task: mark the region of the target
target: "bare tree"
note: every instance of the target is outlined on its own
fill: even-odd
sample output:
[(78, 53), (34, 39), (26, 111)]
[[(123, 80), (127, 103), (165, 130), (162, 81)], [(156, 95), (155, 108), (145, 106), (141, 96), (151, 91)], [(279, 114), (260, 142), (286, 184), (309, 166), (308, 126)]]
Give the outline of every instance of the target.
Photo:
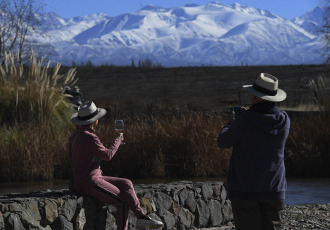
[(29, 42), (29, 35), (32, 35), (41, 25), (36, 16), (36, 14), (40, 13), (42, 9), (42, 0), (0, 0), (0, 59), (3, 63), (4, 54), (7, 52), (18, 53), (20, 62), (21, 62), (23, 57), (33, 49), (33, 46), (40, 45), (33, 42)]
[(325, 8), (326, 6), (325, 12), (323, 16), (323, 24), (321, 30), (322, 35), (323, 33), (324, 42), (325, 40), (324, 46), (325, 44), (324, 54), (327, 59), (326, 58), (326, 63), (330, 64), (330, 0), (325, 0)]

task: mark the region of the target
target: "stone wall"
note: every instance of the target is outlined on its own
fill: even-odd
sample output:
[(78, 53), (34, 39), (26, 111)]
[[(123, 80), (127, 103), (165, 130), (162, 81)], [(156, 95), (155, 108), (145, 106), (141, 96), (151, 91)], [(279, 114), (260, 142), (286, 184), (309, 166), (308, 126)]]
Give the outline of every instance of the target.
[[(6, 229), (7, 230), (40, 229), (51, 230), (83, 230), (116, 229), (115, 218), (115, 207), (106, 205), (88, 196), (83, 196), (69, 192), (68, 190), (48, 191), (25, 194), (11, 194), (0, 197), (0, 230)], [(138, 197), (145, 212), (153, 218), (164, 222), (164, 229), (188, 229), (221, 226), (233, 220), (230, 202), (227, 198), (227, 194), (222, 182), (197, 182), (181, 181), (164, 184), (142, 185), (134, 185)], [(129, 229), (135, 229), (135, 223), (136, 219), (130, 211), (129, 224)]]

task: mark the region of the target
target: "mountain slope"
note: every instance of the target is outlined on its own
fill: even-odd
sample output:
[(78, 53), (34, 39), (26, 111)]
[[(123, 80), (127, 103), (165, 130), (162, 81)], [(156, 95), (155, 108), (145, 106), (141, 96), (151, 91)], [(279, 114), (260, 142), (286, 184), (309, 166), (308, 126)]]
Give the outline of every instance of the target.
[(147, 6), (138, 11), (113, 17), (101, 14), (71, 19), (63, 19), (50, 13), (43, 16), (45, 21), (49, 18), (53, 23), (45, 30), (49, 41), (55, 48), (57, 52), (55, 59), (65, 64), (77, 63), (90, 61), (96, 65), (106, 64), (129, 65), (134, 58), (136, 64), (138, 60), (151, 59), (154, 63), (159, 62), (164, 66), (211, 65), (260, 65), (307, 64), (322, 63), (321, 48), (322, 42), (318, 34), (309, 29), (308, 22), (313, 15), (317, 15), (317, 11), (311, 11), (303, 17), (292, 21), (286, 20), (270, 12), (236, 4), (230, 6), (215, 2), (203, 5), (189, 5), (173, 8), (163, 8), (152, 5)]
[(316, 7), (303, 15), (300, 17), (294, 19), (293, 22), (297, 25), (309, 32), (313, 34), (318, 35), (320, 34), (320, 28), (322, 27), (324, 18), (325, 17), (326, 9), (325, 7)]

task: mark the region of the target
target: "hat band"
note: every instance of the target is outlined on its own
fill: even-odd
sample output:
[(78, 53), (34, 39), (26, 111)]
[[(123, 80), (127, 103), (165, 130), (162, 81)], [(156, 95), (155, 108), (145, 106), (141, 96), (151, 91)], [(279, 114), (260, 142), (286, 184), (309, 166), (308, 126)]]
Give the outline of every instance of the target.
[(254, 83), (252, 88), (256, 90), (269, 96), (273, 96), (277, 95), (277, 90), (271, 91), (273, 90), (269, 90), (260, 86), (255, 83)]
[(82, 117), (78, 115), (78, 119), (80, 120), (84, 120), (85, 121), (90, 119), (94, 117), (98, 114), (98, 110), (95, 111), (95, 112), (89, 115), (85, 116)]

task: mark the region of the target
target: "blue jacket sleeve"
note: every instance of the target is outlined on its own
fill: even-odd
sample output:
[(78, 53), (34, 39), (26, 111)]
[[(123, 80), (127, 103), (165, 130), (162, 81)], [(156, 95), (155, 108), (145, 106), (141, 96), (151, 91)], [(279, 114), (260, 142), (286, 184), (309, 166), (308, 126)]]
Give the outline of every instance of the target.
[(235, 121), (231, 122), (230, 122), (223, 127), (218, 136), (217, 142), (218, 140), (218, 146), (221, 148), (230, 148), (234, 146), (238, 141), (238, 134), (239, 134), (237, 130), (238, 125), (238, 121), (233, 120)]

